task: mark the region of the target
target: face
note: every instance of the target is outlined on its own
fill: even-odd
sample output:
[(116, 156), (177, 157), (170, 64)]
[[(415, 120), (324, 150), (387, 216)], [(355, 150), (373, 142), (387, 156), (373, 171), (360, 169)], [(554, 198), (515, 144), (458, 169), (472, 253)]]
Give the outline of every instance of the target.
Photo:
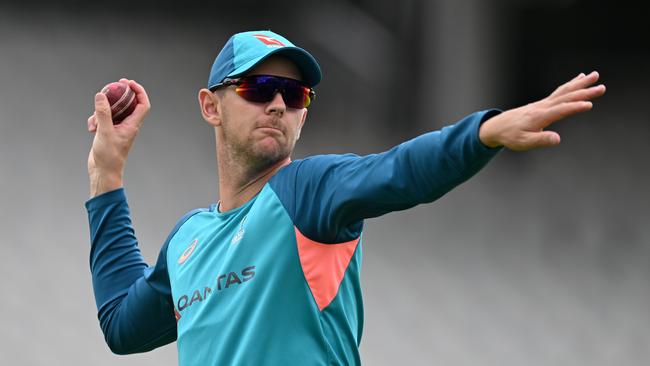
[[(251, 168), (261, 168), (273, 165), (288, 158), (293, 150), (308, 111), (304, 108), (298, 109), (287, 107), (280, 93), (276, 94), (270, 102), (262, 103), (249, 102), (235, 93), (235, 87), (231, 86), (217, 91), (213, 95), (217, 100), (215, 107), (216, 118), (213, 123), (217, 128), (217, 133), (221, 144), (226, 148), (230, 156)], [(300, 72), (292, 62), (280, 56), (272, 56), (250, 71), (247, 75), (272, 75), (301, 80)]]

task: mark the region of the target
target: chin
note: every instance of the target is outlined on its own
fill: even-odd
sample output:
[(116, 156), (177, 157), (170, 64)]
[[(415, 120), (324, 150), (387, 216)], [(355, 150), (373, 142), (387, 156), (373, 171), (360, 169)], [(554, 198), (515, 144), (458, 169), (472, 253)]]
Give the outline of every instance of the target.
[(269, 146), (261, 147), (255, 151), (253, 155), (260, 166), (271, 166), (285, 159), (289, 156), (290, 152), (288, 148), (283, 146), (276, 145), (274, 146)]

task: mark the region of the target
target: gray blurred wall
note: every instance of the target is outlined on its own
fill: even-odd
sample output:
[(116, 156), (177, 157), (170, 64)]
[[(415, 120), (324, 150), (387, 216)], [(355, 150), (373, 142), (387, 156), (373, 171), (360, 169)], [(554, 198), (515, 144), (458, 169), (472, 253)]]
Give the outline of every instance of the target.
[(473, 111), (491, 107), (510, 108), (542, 97), (579, 72), (600, 70), (609, 92), (589, 114), (574, 117), (556, 126), (564, 142), (557, 148), (521, 154), (503, 151), (485, 170), (435, 203), (366, 222), (363, 276), (366, 322), (361, 351), (366, 365), (646, 365), (650, 354), (650, 174), (650, 122), (647, 114), (650, 50), (647, 10), (624, 2), (552, 1), (379, 1), (345, 1), (260, 4), (251, 12), (249, 0), (236, 5), (192, 4), (179, 8), (171, 3), (144, 1), (125, 14), (75, 1), (65, 6), (34, 2), (0, 6), (0, 220), (2, 232), (0, 356), (4, 365), (176, 365), (175, 344), (140, 356), (113, 356), (104, 344), (96, 316), (88, 266), (88, 226), (83, 204), (88, 197), (86, 160), (92, 137), (86, 131), (86, 118), (92, 111), (92, 95), (108, 82), (124, 76), (138, 80), (147, 88), (153, 107), (131, 153), (125, 182), (134, 222), (145, 258), (152, 263), (173, 224), (186, 211), (216, 202), (218, 189), (212, 130), (201, 119), (195, 94), (205, 83), (212, 60), (229, 35), (240, 30), (271, 28), (310, 50), (320, 61), (325, 74), (294, 157), (333, 152), (369, 153), (385, 150), (401, 141), (452, 122)]

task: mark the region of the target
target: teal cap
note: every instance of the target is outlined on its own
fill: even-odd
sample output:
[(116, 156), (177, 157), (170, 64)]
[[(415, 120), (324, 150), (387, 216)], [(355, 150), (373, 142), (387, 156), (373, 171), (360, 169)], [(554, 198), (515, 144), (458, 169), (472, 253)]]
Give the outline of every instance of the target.
[(242, 75), (270, 56), (276, 54), (282, 55), (295, 63), (302, 75), (304, 83), (310, 87), (317, 85), (321, 80), (322, 76), (320, 66), (314, 57), (304, 49), (296, 46), (283, 36), (270, 31), (251, 31), (234, 34), (226, 43), (216, 58), (211, 69), (208, 84), (209, 89), (219, 84), (226, 78), (234, 78)]

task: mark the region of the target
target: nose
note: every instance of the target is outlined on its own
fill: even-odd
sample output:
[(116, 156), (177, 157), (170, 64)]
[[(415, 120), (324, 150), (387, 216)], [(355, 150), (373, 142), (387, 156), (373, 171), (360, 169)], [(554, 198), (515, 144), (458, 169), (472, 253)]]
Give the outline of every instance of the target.
[(270, 114), (273, 113), (277, 114), (281, 117), (285, 111), (287, 107), (283, 99), (281, 92), (277, 91), (272, 100), (267, 104), (266, 108), (266, 112)]

